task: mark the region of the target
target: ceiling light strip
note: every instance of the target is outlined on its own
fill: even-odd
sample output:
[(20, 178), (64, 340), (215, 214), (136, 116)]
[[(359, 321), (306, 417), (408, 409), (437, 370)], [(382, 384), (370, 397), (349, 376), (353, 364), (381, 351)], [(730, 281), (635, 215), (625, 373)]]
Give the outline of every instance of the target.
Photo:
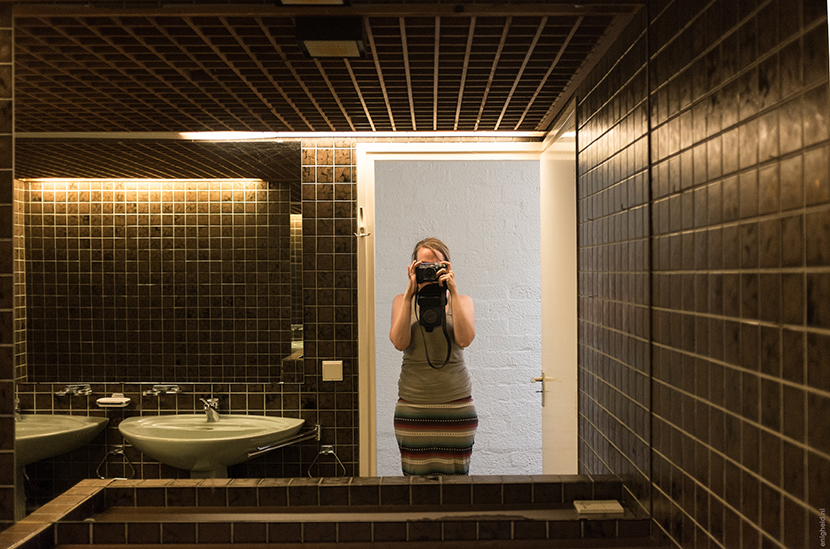
[(500, 115), (494, 127), (497, 131), (503, 118), (506, 113), (509, 104), (530, 59), (543, 30), (546, 25), (548, 18), (547, 16), (543, 17), (532, 42), (525, 57), (511, 89), (505, 102)]
[(388, 131), (372, 132), (363, 131), (349, 132), (244, 132), (233, 131), (205, 132), (96, 132), (16, 132), (15, 139), (49, 140), (87, 140), (91, 141), (112, 140), (126, 141), (139, 140), (184, 140), (207, 141), (267, 141), (292, 140), (308, 138), (388, 139), (431, 138), (465, 138), (469, 137), (482, 138), (533, 139), (544, 138), (548, 132), (540, 131), (407, 131), (392, 132)]
[(368, 41), (372, 56), (378, 76), (379, 83), (386, 106), (392, 130), (395, 131), (396, 127), (394, 117), (389, 99), (384, 80), (379, 58), (375, 44), (370, 24), (368, 19), (366, 19), (365, 23)]
[(579, 16), (576, 21), (569, 34), (560, 48), (555, 58), (541, 80), (534, 93), (528, 102), (520, 118), (514, 127), (514, 131), (518, 129), (530, 110), (535, 101), (539, 95), (542, 89), (563, 55), (565, 50), (569, 44), (584, 18)]
[(349, 59), (344, 58), (343, 61), (350, 76), (352, 82), (372, 131), (376, 129), (370, 112), (368, 108), (353, 70), (349, 61)]
[(470, 58), (477, 17), (473, 16), (470, 21), (466, 49), (463, 64), (457, 100), (457, 104), (453, 129), (457, 131), (460, 115), (463, 95)]
[(506, 42), (511, 24), (512, 24), (512, 17), (507, 17), (505, 23), (499, 45), (495, 54), (488, 79), (482, 99), (474, 128), (476, 131), (479, 128), (489, 93), (494, 80), (500, 58)]
[(406, 35), (405, 20), (403, 17), (399, 17), (399, 22), (402, 50), (407, 87), (408, 97), (413, 131), (417, 131), (414, 102), (412, 88), (412, 84)]

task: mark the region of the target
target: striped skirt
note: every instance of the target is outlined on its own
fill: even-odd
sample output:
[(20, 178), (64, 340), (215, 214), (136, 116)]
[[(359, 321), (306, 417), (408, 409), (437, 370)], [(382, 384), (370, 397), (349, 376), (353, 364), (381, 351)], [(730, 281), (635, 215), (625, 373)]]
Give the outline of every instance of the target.
[(430, 476), (435, 475), (468, 475), (475, 432), (479, 422), (472, 397), (442, 404), (416, 404), (399, 399), (395, 410), (394, 425), (397, 442), (401, 453), (402, 468), (404, 475)]

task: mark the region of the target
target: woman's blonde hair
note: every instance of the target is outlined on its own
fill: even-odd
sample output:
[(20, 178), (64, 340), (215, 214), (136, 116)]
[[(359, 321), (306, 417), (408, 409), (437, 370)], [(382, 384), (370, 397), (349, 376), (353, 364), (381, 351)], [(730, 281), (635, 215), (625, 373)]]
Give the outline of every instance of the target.
[(417, 259), (417, 251), (422, 248), (428, 248), (443, 255), (445, 261), (451, 262), (449, 250), (446, 244), (437, 238), (429, 237), (422, 240), (416, 244), (412, 254), (412, 259), (413, 261)]

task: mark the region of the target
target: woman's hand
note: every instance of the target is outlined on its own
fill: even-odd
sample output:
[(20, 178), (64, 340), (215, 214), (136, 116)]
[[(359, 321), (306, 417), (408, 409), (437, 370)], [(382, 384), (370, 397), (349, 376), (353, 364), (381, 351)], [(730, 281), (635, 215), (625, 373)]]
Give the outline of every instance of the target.
[(453, 270), (449, 262), (443, 262), (444, 268), (439, 271), (439, 276), (438, 280), (441, 285), (448, 289), (453, 297), (457, 297), (458, 291)]
[(417, 266), (423, 262), (416, 260), (407, 266), (408, 280), (408, 284), (405, 293), (404, 292), (405, 297), (410, 298), (416, 294), (418, 289), (417, 279), (416, 274), (416, 270)]

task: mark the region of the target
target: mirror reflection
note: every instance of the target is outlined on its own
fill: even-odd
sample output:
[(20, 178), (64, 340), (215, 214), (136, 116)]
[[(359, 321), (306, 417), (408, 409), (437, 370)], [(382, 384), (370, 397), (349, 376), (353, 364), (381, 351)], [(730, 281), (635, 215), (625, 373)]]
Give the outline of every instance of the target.
[[(214, 155), (207, 163), (199, 155), (206, 146), (216, 151), (221, 144), (176, 143), (176, 163), (130, 170), (130, 163), (106, 157), (106, 164), (119, 164), (118, 173), (108, 173), (105, 166), (71, 166), (37, 178), (23, 178), (27, 315), (25, 380), (33, 382), (293, 382), (302, 382), (302, 221), (297, 189), (300, 182), (300, 144), (251, 144), (247, 164), (235, 156), (233, 165)], [(39, 172), (25, 167), (33, 163), (24, 146), (21, 174)]]

